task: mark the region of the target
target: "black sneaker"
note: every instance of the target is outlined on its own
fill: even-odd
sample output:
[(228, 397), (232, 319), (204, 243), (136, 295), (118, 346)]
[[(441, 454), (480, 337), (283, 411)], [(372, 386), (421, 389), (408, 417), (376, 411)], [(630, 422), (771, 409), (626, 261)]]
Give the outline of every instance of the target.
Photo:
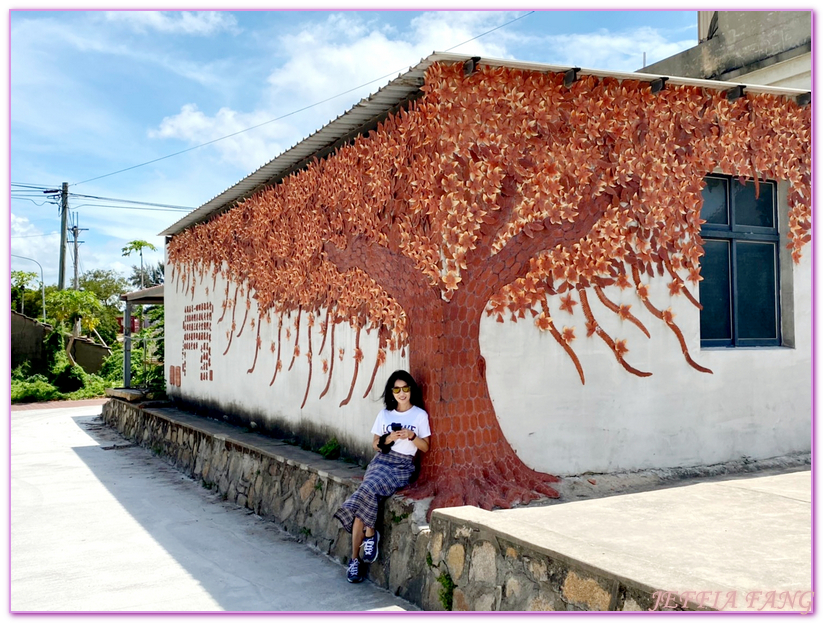
[(348, 567), (347, 574), (347, 581), (351, 583), (358, 583), (364, 581), (360, 571), (360, 562), (359, 558), (353, 558), (350, 562)]
[(374, 536), (364, 538), (363, 545), (363, 562), (370, 564), (376, 561), (378, 554), (378, 544), (380, 537), (379, 532), (375, 530)]

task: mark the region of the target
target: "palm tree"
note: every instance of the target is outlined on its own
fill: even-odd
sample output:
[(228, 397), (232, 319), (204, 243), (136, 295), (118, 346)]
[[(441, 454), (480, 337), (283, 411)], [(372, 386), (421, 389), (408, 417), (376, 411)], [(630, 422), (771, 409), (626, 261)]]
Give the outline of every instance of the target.
[(133, 240), (126, 245), (122, 250), (122, 256), (129, 256), (134, 252), (139, 252), (140, 256), (140, 287), (142, 290), (144, 286), (143, 279), (144, 272), (143, 267), (143, 249), (157, 250), (155, 245), (143, 240)]

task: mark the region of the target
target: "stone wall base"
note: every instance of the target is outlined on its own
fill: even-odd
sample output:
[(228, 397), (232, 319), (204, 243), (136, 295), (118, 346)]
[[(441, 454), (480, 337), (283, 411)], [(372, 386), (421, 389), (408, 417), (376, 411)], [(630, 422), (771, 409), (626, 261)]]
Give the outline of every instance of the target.
[[(381, 531), (380, 559), (369, 568), (368, 579), (425, 610), (524, 611), (547, 610), (563, 611), (596, 610), (628, 611), (653, 609), (657, 589), (612, 574), (514, 536), (503, 527), (494, 528), (493, 514), (470, 506), (432, 511), (431, 522), (426, 524), (428, 501), (416, 502), (395, 494), (384, 502), (377, 528)], [(147, 448), (205, 486), (216, 489), (222, 497), (273, 521), (300, 540), (344, 564), (348, 563), (351, 539), (332, 514), (359, 484), (365, 470), (357, 464), (322, 459), (319, 455), (238, 427), (186, 413), (162, 403), (130, 403), (113, 397), (103, 408), (103, 420), (129, 440)], [(343, 568), (339, 580), (345, 582)]]
[[(163, 404), (135, 403), (113, 398), (102, 407), (103, 420), (127, 439), (150, 450), (208, 488), (214, 488), (222, 497), (273, 521), (298, 539), (346, 565), (351, 553), (351, 537), (332, 515), (357, 487), (365, 472), (360, 466), (339, 460), (326, 460), (315, 453), (220, 422), (191, 415)], [(438, 600), (433, 604), (425, 597), (431, 577), (427, 563), (429, 529), (425, 522), (428, 502), (416, 502), (395, 494), (383, 503), (377, 527), (381, 532), (380, 557), (369, 569), (368, 580), (423, 608), (440, 609)], [(346, 582), (342, 568), (340, 582)]]

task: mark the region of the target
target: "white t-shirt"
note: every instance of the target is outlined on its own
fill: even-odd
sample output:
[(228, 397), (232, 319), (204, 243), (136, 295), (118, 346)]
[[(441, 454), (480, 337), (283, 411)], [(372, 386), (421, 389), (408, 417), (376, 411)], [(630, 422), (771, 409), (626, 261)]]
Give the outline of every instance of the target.
[[(391, 423), (400, 423), (402, 428), (411, 429), (418, 437), (428, 438), (431, 434), (427, 412), (416, 406), (412, 406), (409, 410), (402, 412), (384, 409), (379, 412), (371, 432), (376, 435), (381, 436), (386, 433), (392, 433)], [(411, 456), (416, 455), (417, 449), (412, 441), (405, 439), (397, 439), (390, 448), (399, 453)]]

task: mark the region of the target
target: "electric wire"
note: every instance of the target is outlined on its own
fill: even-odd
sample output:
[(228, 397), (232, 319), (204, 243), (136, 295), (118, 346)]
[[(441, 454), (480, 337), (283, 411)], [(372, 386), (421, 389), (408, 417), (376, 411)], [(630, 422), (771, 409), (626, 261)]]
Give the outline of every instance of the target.
[(140, 201), (107, 197), (103, 197), (73, 193), (69, 193), (69, 197), (75, 197), (119, 202), (124, 203), (153, 206), (187, 210), (188, 211), (192, 210), (195, 208), (183, 206)]
[(44, 205), (48, 203), (53, 205), (57, 205), (54, 202), (46, 201), (42, 203), (38, 203), (32, 199), (31, 198), (23, 197), (12, 196), (11, 199), (16, 200), (22, 200), (29, 201), (33, 203), (39, 207)]
[[(275, 118), (250, 127), (177, 152), (106, 174), (71, 184), (70, 187), (101, 179), (125, 172), (151, 164), (207, 146), (286, 118), (355, 91), (403, 71), (407, 68), (404, 67), (332, 96)], [(450, 51), (511, 24), (534, 13), (534, 10), (512, 20), (445, 50), (446, 52)]]
[(36, 184), (24, 183), (18, 183), (12, 182), (10, 186), (18, 186), (27, 188), (38, 189), (48, 189), (52, 186), (45, 186)]
[(188, 212), (192, 209), (174, 208), (160, 208), (136, 206), (121, 206), (105, 204), (82, 204), (71, 209), (87, 206), (90, 207), (99, 207), (111, 209), (146, 211), (175, 212)]

